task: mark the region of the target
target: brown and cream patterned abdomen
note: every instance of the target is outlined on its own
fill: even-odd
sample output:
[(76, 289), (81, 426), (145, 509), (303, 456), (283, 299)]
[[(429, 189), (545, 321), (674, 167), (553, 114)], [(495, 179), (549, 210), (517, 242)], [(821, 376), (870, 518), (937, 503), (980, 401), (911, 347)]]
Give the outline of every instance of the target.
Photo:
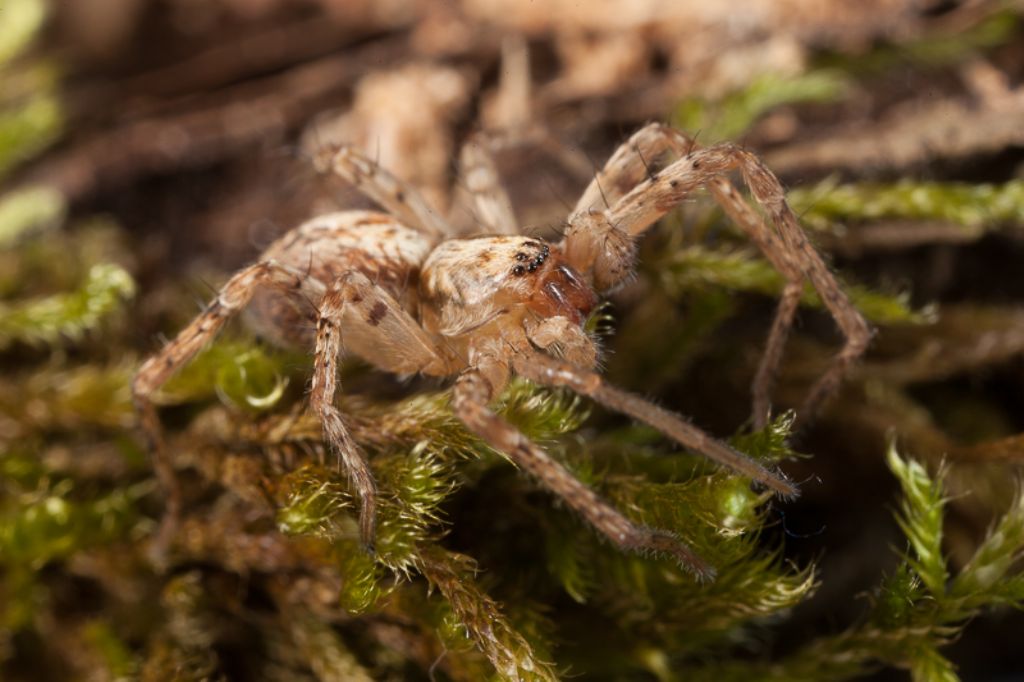
[(310, 283), (304, 288), (305, 300), (300, 297), (291, 298), (274, 291), (259, 292), (250, 307), (247, 322), (252, 329), (276, 345), (311, 348), (315, 332), (316, 315), (313, 306), (332, 282), (352, 271), (359, 272), (384, 288), (411, 314), (415, 315), (420, 268), (434, 244), (429, 237), (402, 224), (386, 214), (369, 211), (347, 211), (319, 216), (295, 228), (270, 245), (262, 255), (260, 260), (272, 260), (305, 273)]

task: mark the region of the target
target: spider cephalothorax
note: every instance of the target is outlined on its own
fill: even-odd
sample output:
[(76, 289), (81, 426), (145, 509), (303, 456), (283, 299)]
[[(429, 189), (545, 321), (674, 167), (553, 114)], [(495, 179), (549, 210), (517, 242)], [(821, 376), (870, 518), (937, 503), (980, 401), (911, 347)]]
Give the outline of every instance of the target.
[(583, 322), (598, 301), (596, 295), (583, 276), (567, 264), (560, 247), (539, 239), (514, 236), (489, 236), (466, 239), (452, 239), (439, 244), (424, 262), (420, 280), (423, 325), (429, 331), (448, 337), (461, 337), (499, 318), (506, 328), (513, 317), (520, 320), (525, 317), (546, 318), (562, 316), (578, 324)]
[[(133, 395), (152, 446), (156, 471), (168, 492), (168, 508), (157, 546), (167, 544), (180, 513), (180, 491), (165, 451), (151, 394), (219, 332), (229, 318), (249, 306), (254, 327), (276, 343), (314, 349), (310, 403), (362, 502), (359, 531), (368, 547), (373, 544), (376, 490), (370, 469), (334, 404), (337, 361), (343, 349), (390, 373), (455, 376), (452, 409), (470, 430), (514, 460), (621, 549), (668, 553), (699, 575), (710, 576), (713, 570), (672, 534), (634, 524), (488, 407), (515, 373), (542, 384), (565, 387), (648, 424), (682, 444), (784, 495), (796, 495), (796, 488), (782, 476), (707, 435), (677, 415), (609, 385), (596, 372), (598, 347), (582, 326), (601, 294), (617, 287), (633, 275), (636, 237), (699, 186), (706, 186), (728, 215), (752, 238), (788, 280), (753, 387), (755, 426), (767, 419), (769, 390), (805, 280), (811, 280), (846, 336), (848, 342), (810, 392), (801, 415), (808, 416), (833, 392), (846, 370), (864, 351), (870, 330), (800, 230), (777, 179), (752, 154), (728, 144), (701, 149), (681, 132), (654, 123), (638, 131), (615, 153), (581, 197), (570, 217), (562, 239), (555, 243), (514, 234), (516, 222), (484, 148), (472, 140), (464, 156), (479, 215), (494, 217), (490, 236), (462, 238), (412, 189), (349, 147), (325, 151), (317, 160), (320, 170), (338, 172), (388, 211), (349, 211), (316, 217), (273, 242), (259, 261), (235, 274), (203, 313), (140, 369), (133, 383)], [(770, 229), (724, 177), (731, 170), (739, 170), (774, 224)], [(671, 152), (679, 158), (654, 172), (650, 164)]]

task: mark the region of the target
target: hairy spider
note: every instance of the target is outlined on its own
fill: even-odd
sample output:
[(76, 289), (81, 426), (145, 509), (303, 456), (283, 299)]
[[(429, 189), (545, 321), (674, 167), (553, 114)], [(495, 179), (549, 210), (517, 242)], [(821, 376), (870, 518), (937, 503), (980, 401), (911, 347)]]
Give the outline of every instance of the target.
[[(488, 407), (515, 373), (541, 384), (565, 387), (653, 427), (682, 444), (788, 497), (798, 491), (785, 477), (716, 440), (673, 413), (608, 384), (595, 371), (599, 350), (582, 325), (601, 294), (613, 289), (633, 274), (636, 238), (698, 187), (704, 186), (787, 279), (753, 388), (755, 425), (766, 421), (770, 388), (806, 277), (814, 286), (846, 337), (846, 344), (809, 393), (802, 416), (810, 415), (837, 387), (843, 374), (865, 349), (871, 331), (801, 231), (776, 177), (752, 154), (728, 143), (701, 148), (682, 132), (654, 123), (640, 130), (616, 151), (579, 200), (558, 243), (517, 234), (517, 223), (482, 140), (471, 140), (461, 154), (465, 181), (491, 235), (457, 239), (448, 224), (410, 187), (349, 147), (323, 150), (316, 159), (317, 169), (339, 173), (389, 212), (348, 211), (319, 216), (285, 234), (265, 251), (259, 261), (232, 276), (208, 307), (170, 343), (143, 364), (132, 384), (134, 400), (153, 451), (156, 473), (167, 491), (167, 512), (155, 546), (166, 544), (181, 513), (181, 495), (164, 448), (152, 394), (216, 335), (231, 317), (250, 305), (257, 330), (274, 342), (315, 348), (310, 403), (361, 500), (360, 527), (362, 543), (373, 548), (376, 486), (366, 461), (334, 403), (337, 362), (343, 348), (387, 372), (455, 377), (452, 400), (454, 412), (470, 430), (521, 466), (619, 548), (671, 555), (699, 576), (710, 577), (714, 570), (671, 533), (638, 525), (619, 512)], [(773, 224), (769, 228), (724, 176), (737, 168)], [(670, 152), (677, 158), (655, 172), (649, 164)]]

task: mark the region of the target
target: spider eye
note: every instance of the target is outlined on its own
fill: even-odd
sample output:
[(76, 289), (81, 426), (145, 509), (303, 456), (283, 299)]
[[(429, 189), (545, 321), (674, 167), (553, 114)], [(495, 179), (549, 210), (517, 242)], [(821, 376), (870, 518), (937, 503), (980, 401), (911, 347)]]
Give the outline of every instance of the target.
[(516, 265), (512, 270), (512, 274), (516, 276), (523, 276), (526, 272), (526, 268), (521, 265)]

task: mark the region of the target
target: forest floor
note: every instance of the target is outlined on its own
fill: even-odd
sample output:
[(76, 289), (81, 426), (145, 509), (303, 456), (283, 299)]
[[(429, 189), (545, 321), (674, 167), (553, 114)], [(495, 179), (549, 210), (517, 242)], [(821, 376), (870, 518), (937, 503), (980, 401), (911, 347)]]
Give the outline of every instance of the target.
[[(600, 1), (431, 0), (0, 0), (0, 565), (0, 678), (16, 680), (477, 680), (481, 679), (788, 680), (1007, 680), (1022, 677), (1024, 507), (1019, 486), (1024, 443), (1024, 7), (1021, 2), (894, 0)], [(166, 505), (132, 404), (131, 381), (143, 361), (188, 324), (230, 276), (286, 231), (316, 214), (374, 205), (339, 177), (315, 172), (313, 157), (329, 145), (350, 144), (408, 183), (462, 236), (493, 231), (459, 175), (461, 145), (482, 131), (490, 141), (498, 174), (523, 233), (557, 241), (577, 200), (615, 149), (651, 121), (671, 124), (706, 146), (729, 141), (757, 155), (780, 179), (801, 225), (875, 335), (811, 425), (794, 432), (795, 413), (844, 340), (820, 294), (806, 286), (772, 394), (773, 419), (756, 429), (750, 392), (786, 279), (703, 190), (686, 199), (640, 239), (637, 274), (585, 323), (604, 349), (601, 371), (611, 382), (669, 409), (796, 482), (800, 497), (780, 500), (656, 432), (565, 391), (514, 380), (494, 408), (632, 520), (675, 533), (718, 570), (715, 581), (700, 581), (666, 557), (622, 553), (532, 478), (467, 430), (452, 413), (449, 381), (395, 377), (350, 357), (341, 369), (338, 403), (380, 486), (376, 553), (359, 545), (357, 496), (323, 444), (319, 419), (307, 412), (312, 349), (277, 349), (239, 320), (154, 396), (184, 495), (183, 522), (160, 563), (152, 543)], [(672, 159), (653, 155), (635, 182), (657, 175)]]

